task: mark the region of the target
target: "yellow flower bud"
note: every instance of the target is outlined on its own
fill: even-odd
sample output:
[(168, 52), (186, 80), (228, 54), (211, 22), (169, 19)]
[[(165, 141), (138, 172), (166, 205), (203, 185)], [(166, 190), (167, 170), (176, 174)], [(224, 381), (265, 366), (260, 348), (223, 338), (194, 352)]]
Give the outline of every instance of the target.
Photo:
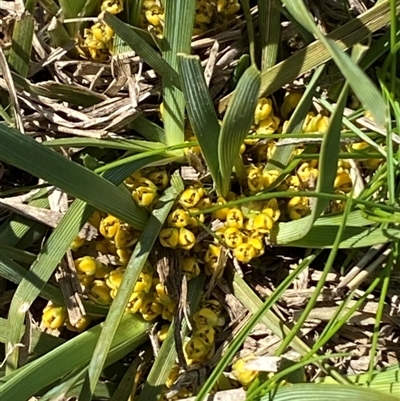
[(123, 266), (127, 265), (133, 252), (133, 249), (131, 248), (120, 248), (116, 250), (116, 253), (119, 259), (119, 264)]
[(139, 181), (143, 176), (141, 171), (140, 170), (135, 172), (125, 180), (125, 184), (131, 191), (139, 186)]
[(204, 261), (206, 262), (206, 274), (208, 275), (212, 275), (215, 269), (217, 269), (221, 252), (221, 248), (219, 245), (209, 244), (208, 248), (204, 257)]
[[(218, 210), (213, 213), (214, 218), (224, 221), (226, 220), (227, 213), (229, 212), (229, 208), (223, 208)], [(227, 203), (225, 199), (222, 197), (218, 197), (217, 200), (216, 205), (222, 205)]]
[(160, 283), (159, 282), (156, 286), (157, 300), (157, 302), (161, 303), (162, 305), (167, 306), (174, 305), (174, 301), (168, 296), (165, 286)]
[(116, 217), (109, 215), (108, 216), (102, 219), (100, 223), (99, 231), (104, 237), (108, 239), (112, 239), (115, 235), (120, 225), (120, 222)]
[(179, 377), (180, 369), (179, 365), (175, 364), (174, 364), (168, 377), (166, 381), (166, 384), (167, 388), (171, 388), (177, 380)]
[(114, 290), (119, 288), (122, 282), (123, 276), (125, 272), (125, 268), (118, 268), (116, 269), (111, 271), (106, 279), (106, 284), (110, 289), (114, 289)]
[(243, 224), (244, 218), (241, 209), (237, 208), (231, 208), (227, 214), (226, 223), (227, 227), (234, 227), (239, 229), (243, 228)]
[(243, 240), (243, 235), (240, 230), (234, 227), (230, 227), (225, 230), (224, 235), (225, 244), (230, 248), (234, 248), (242, 244)]
[(299, 103), (302, 97), (302, 92), (297, 91), (293, 91), (291, 92), (286, 92), (286, 94), (283, 102), (281, 108), (281, 115), (286, 119), (288, 118), (291, 112), (295, 110), (295, 109)]
[(347, 193), (351, 191), (352, 183), (352, 181), (349, 173), (344, 170), (343, 168), (339, 168), (334, 183), (334, 188), (339, 190), (345, 193)]
[(104, 11), (108, 12), (112, 14), (117, 14), (123, 11), (123, 0), (104, 0), (101, 5), (101, 10)]
[(275, 182), (279, 175), (279, 171), (275, 170), (266, 170), (264, 171), (263, 172), (263, 186), (265, 189), (267, 188)]
[(239, 0), (218, 0), (217, 3), (217, 9), (219, 13), (222, 13), (229, 17), (232, 16), (237, 13), (240, 9), (240, 5), (238, 1)]
[(67, 312), (67, 308), (63, 306), (58, 306), (54, 304), (50, 304), (44, 308), (42, 318), (42, 322), (44, 327), (52, 329), (57, 329), (63, 326), (68, 316)]
[(75, 252), (82, 246), (84, 245), (85, 241), (85, 239), (77, 236), (71, 243), (70, 246), (71, 250)]
[(159, 239), (161, 243), (164, 247), (176, 248), (178, 246), (180, 233), (178, 228), (168, 228), (161, 230), (161, 231), (159, 235)]
[(185, 275), (188, 281), (196, 277), (200, 274), (200, 268), (196, 258), (192, 257), (187, 257), (183, 259), (182, 264), (182, 271)]
[(249, 189), (253, 192), (258, 192), (263, 190), (263, 177), (262, 172), (260, 168), (254, 167), (249, 170), (247, 174), (248, 176), (247, 180)]
[(255, 252), (255, 256), (253, 257), (259, 257), (264, 254), (264, 245), (262, 239), (258, 237), (252, 237), (248, 240), (248, 244), (252, 246)]
[(261, 121), (267, 119), (272, 112), (273, 111), (271, 99), (267, 98), (262, 98), (258, 100), (257, 105), (255, 111), (255, 117), (254, 115), (255, 124), (257, 124)]
[(202, 326), (197, 328), (194, 334), (195, 337), (199, 338), (210, 348), (214, 345), (215, 341), (215, 331), (213, 327), (211, 326)]
[(169, 178), (167, 173), (164, 169), (160, 171), (156, 171), (149, 174), (149, 178), (154, 184), (157, 188), (158, 191), (162, 191), (162, 190), (166, 189), (169, 183)]
[(193, 317), (194, 322), (195, 322), (197, 327), (199, 328), (203, 326), (220, 327), (224, 325), (225, 321), (225, 319), (215, 312), (209, 307), (202, 307), (198, 312), (197, 311)]
[(145, 272), (142, 271), (140, 274), (138, 279), (134, 287), (134, 292), (141, 292), (148, 293), (150, 290), (152, 286), (152, 274)]
[(187, 361), (188, 365), (198, 362), (202, 362), (206, 360), (210, 352), (209, 347), (199, 338), (194, 336), (185, 346), (184, 351)]
[(253, 229), (261, 233), (265, 233), (269, 232), (272, 228), (274, 222), (270, 215), (266, 213), (261, 213), (257, 215), (256, 215), (253, 220)]
[(201, 199), (204, 195), (204, 189), (200, 187), (198, 188), (189, 188), (184, 191), (181, 195), (179, 201), (184, 207), (189, 208), (195, 207), (196, 205)]
[(259, 135), (265, 135), (275, 133), (278, 128), (280, 123), (280, 119), (277, 117), (272, 115), (267, 118), (259, 122), (258, 127), (255, 132)]
[(249, 243), (244, 243), (234, 249), (233, 253), (237, 260), (244, 263), (248, 263), (256, 256), (256, 252), (253, 246)]
[[(160, 342), (164, 342), (167, 337), (170, 326), (170, 324), (165, 324), (161, 326), (161, 329), (157, 332), (157, 336)], [(178, 373), (179, 371), (179, 366), (178, 368)]]
[(75, 260), (74, 263), (78, 273), (82, 273), (91, 276), (95, 274), (97, 266), (97, 262), (96, 259), (90, 256), (85, 256), (83, 257)]
[(188, 223), (190, 218), (189, 214), (186, 210), (182, 209), (177, 209), (170, 213), (167, 219), (167, 223), (169, 227), (174, 227), (178, 228), (185, 227)]
[(95, 280), (89, 293), (88, 294), (89, 299), (93, 302), (98, 304), (106, 306), (111, 304), (112, 300), (111, 294), (110, 293), (110, 289), (103, 281), (99, 280)]
[(190, 250), (194, 245), (196, 241), (196, 238), (192, 231), (189, 230), (185, 228), (180, 228), (179, 231), (179, 236), (178, 243), (180, 248), (186, 250)]
[(241, 358), (232, 365), (232, 374), (241, 385), (245, 387), (248, 387), (251, 383), (257, 376), (259, 372), (257, 371), (253, 371), (246, 368), (246, 363), (249, 358)]
[(243, 155), (246, 150), (246, 144), (245, 142), (241, 144), (239, 151), (240, 155)]

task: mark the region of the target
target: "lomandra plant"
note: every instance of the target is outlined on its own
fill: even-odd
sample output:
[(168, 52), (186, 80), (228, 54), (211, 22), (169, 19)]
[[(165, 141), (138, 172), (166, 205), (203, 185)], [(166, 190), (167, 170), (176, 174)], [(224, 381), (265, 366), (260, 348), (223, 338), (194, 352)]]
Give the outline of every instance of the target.
[[(0, 275), (18, 285), (10, 305), (7, 321), (2, 321), (1, 341), (7, 344), (6, 367), (0, 390), (5, 399), (25, 399), (45, 393), (43, 399), (53, 399), (74, 390), (82, 401), (95, 398), (103, 368), (141, 347), (152, 324), (159, 318), (169, 323), (158, 335), (162, 345), (147, 376), (139, 383), (134, 380), (139, 358), (135, 361), (111, 399), (127, 399), (136, 388), (139, 400), (158, 399), (179, 375), (180, 363), (205, 366), (215, 354), (216, 334), (227, 324), (222, 305), (204, 290), (228, 275), (227, 261), (230, 257), (237, 266), (247, 266), (263, 256), (268, 246), (291, 246), (310, 249), (310, 253), (263, 304), (237, 272), (232, 281), (235, 295), (254, 316), (229, 344), (196, 397), (201, 401), (214, 389), (255, 324), (261, 321), (283, 340), (276, 353), (282, 356), (290, 346), (303, 357), (291, 371), (313, 363), (337, 383), (287, 385), (290, 366), (267, 379), (245, 368), (246, 361), (240, 360), (231, 367), (233, 378), (247, 389), (249, 399), (331, 399), (350, 396), (394, 399), (391, 389), (368, 390), (352, 385), (318, 353), (345, 322), (340, 312), (312, 348), (297, 335), (319, 296), (338, 250), (390, 243), (393, 255), (397, 255), (396, 226), (400, 210), (396, 203), (396, 160), (392, 141), (392, 114), (398, 127), (399, 113), (394, 90), (388, 90), (387, 75), (395, 82), (395, 69), (388, 69), (395, 63), (396, 15), (400, 8), (397, 1), (383, 1), (357, 19), (348, 22), (328, 38), (320, 32), (302, 1), (258, 2), (260, 37), (256, 36), (249, 1), (240, 2), (247, 25), (251, 63), (237, 78), (233, 92), (220, 101), (218, 110), (207, 85), (199, 56), (191, 54), (192, 35), (206, 32), (214, 18), (228, 21), (240, 11), (238, 1), (174, 0), (158, 1), (60, 1), (59, 6), (67, 21), (58, 20), (51, 38), (58, 46), (66, 36), (77, 41), (76, 53), (100, 62), (131, 47), (162, 79), (162, 128), (141, 116), (132, 123), (145, 139), (58, 139), (41, 144), (4, 124), (0, 125), (1, 138), (0, 159), (40, 178), (75, 198), (34, 259), (12, 250), (0, 255)], [(34, 329), (36, 358), (20, 367), (20, 336), (26, 329), (26, 313), (39, 296), (52, 301), (43, 324), (60, 329), (67, 317), (60, 290), (47, 283), (67, 251), (81, 248), (83, 241), (78, 235), (88, 220), (97, 229), (101, 239), (91, 243), (99, 253), (114, 255), (119, 267), (105, 265), (88, 255), (73, 260), (78, 278), (88, 298), (86, 312), (104, 321), (62, 344), (51, 344), (50, 335)], [(271, 309), (299, 274), (313, 262), (322, 248), (331, 248), (320, 282), (297, 324), (290, 328)], [(356, 44), (390, 22), (390, 51), (380, 81), (384, 97), (363, 70), (362, 57), (380, 57), (378, 44), (368, 50)], [(50, 148), (60, 146), (95, 146), (127, 151), (122, 157), (91, 170), (68, 159)], [(279, 26), (280, 12), (297, 21), (310, 45), (277, 64), (279, 37), (272, 28)], [(335, 106), (328, 115), (309, 113), (315, 98), (325, 108), (331, 106), (317, 89), (325, 63), (332, 58), (343, 76), (343, 85)], [(343, 115), (350, 88), (375, 120), (378, 133), (386, 132), (386, 148), (368, 136)], [(181, 300), (175, 297), (162, 273), (149, 263), (161, 252), (178, 281), (187, 280), (192, 323), (184, 322)], [(304, 72), (316, 69), (304, 93), (288, 93), (278, 109), (268, 96)], [(368, 186), (355, 197), (348, 159), (360, 159), (370, 170)], [(8, 59), (14, 81), (32, 92), (40, 89), (25, 82), (29, 60), (21, 60), (13, 48)], [(178, 166), (186, 165), (187, 154), (198, 159), (207, 173), (195, 183), (180, 177)], [(390, 258), (383, 273), (370, 285), (367, 293), (382, 285), (382, 306), (394, 257)], [(341, 146), (344, 124), (361, 143), (359, 151)], [(0, 238), (5, 238), (15, 224), (11, 219), (0, 227)], [(32, 37), (34, 29), (30, 15), (20, 22)], [(80, 92), (82, 100), (95, 103), (101, 101), (92, 93)], [(259, 163), (248, 156), (258, 145), (262, 152)], [(29, 270), (22, 269), (15, 258), (28, 257)], [(55, 16), (59, 12), (57, 3), (43, 2)], [(378, 199), (375, 193), (384, 185), (389, 195)], [(301, 147), (283, 141), (297, 138), (305, 140)], [(317, 148), (307, 145), (307, 138), (320, 138)], [(85, 18), (95, 16), (99, 19), (88, 29)], [(23, 39), (18, 25), (14, 30), (16, 44)], [(176, 394), (182, 398), (191, 394), (186, 387)], [(372, 365), (368, 385), (374, 386)], [(259, 139), (273, 139), (265, 147)], [(23, 45), (28, 55), (32, 43)], [(141, 28), (151, 24), (150, 34)], [(41, 350), (41, 341), (50, 345)], [(352, 56), (342, 51), (352, 48)], [(387, 376), (388, 384), (397, 380)], [(372, 347), (376, 351), (377, 334)], [(33, 205), (47, 207), (46, 202)]]

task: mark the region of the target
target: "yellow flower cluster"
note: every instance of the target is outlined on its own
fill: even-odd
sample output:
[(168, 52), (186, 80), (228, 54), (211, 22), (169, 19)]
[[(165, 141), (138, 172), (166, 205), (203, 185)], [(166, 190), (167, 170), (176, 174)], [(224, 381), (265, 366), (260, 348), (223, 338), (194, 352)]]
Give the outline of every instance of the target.
[[(232, 18), (240, 9), (239, 0), (197, 0), (194, 24), (193, 35), (198, 35), (203, 33), (214, 26), (225, 22)], [(151, 26), (158, 35), (162, 36), (165, 18), (164, 9), (160, 0), (144, 0), (142, 6), (142, 15), (141, 26), (146, 27)]]
[[(101, 62), (106, 60), (108, 58), (113, 45), (113, 40), (114, 32), (111, 27), (102, 22), (97, 22), (89, 28), (85, 28), (83, 36), (83, 42), (78, 49), (82, 56), (93, 59), (95, 61)], [(123, 9), (123, 0), (104, 0), (101, 4), (101, 12), (105, 11), (114, 14), (119, 14)]]
[(221, 304), (216, 300), (205, 300), (202, 305), (201, 309), (194, 315), (193, 319), (194, 323), (193, 332), (190, 339), (184, 346), (184, 352), (188, 365), (205, 362), (207, 360), (215, 353), (215, 337), (216, 331), (222, 328), (225, 324), (225, 319), (223, 316)]

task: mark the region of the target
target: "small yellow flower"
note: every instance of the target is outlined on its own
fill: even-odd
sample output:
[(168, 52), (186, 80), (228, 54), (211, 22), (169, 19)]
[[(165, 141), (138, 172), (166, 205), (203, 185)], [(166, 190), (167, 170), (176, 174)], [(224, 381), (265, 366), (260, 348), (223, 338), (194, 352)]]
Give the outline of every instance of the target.
[(228, 227), (232, 227), (240, 229), (243, 228), (244, 217), (242, 212), (241, 209), (237, 208), (231, 208), (227, 214), (226, 221), (227, 228)]
[(135, 172), (125, 180), (125, 184), (131, 191), (139, 186), (139, 181), (143, 176), (142, 172), (139, 170)]
[(70, 323), (69, 319), (67, 319), (66, 324), (67, 329), (71, 331), (78, 332), (78, 333), (82, 332), (88, 328), (92, 320), (90, 316), (85, 315), (81, 317), (81, 318), (74, 326)]
[(217, 0), (217, 9), (219, 13), (222, 13), (229, 17), (232, 16), (237, 13), (240, 9), (240, 5), (238, 1), (239, 0)]
[(259, 372), (257, 371), (253, 371), (246, 368), (246, 362), (251, 358), (241, 358), (232, 365), (232, 374), (240, 383), (244, 388), (248, 387), (251, 383), (257, 376)]
[(272, 103), (271, 99), (267, 98), (262, 98), (258, 100), (257, 105), (255, 111), (255, 117), (254, 115), (255, 124), (257, 124), (261, 121), (267, 119), (273, 111), (272, 107)]
[(303, 131), (306, 132), (315, 132), (324, 133), (326, 132), (329, 125), (329, 119), (327, 116), (323, 116), (319, 113), (316, 117), (313, 113), (308, 113), (307, 117), (303, 125)]
[(334, 188), (341, 191), (345, 193), (351, 192), (352, 182), (349, 172), (342, 168), (338, 168), (337, 175), (334, 182)]
[(112, 14), (117, 14), (123, 11), (123, 0), (104, 0), (101, 5), (101, 10), (104, 11), (108, 12)]
[(75, 252), (82, 246), (84, 245), (85, 241), (85, 239), (77, 236), (71, 243), (70, 246), (71, 250)]
[(106, 284), (109, 288), (114, 290), (119, 288), (122, 282), (125, 271), (125, 268), (117, 268), (109, 273), (108, 277), (106, 279)]
[(262, 212), (270, 216), (273, 220), (275, 222), (279, 219), (281, 212), (279, 208), (279, 204), (276, 198), (271, 198), (267, 203), (263, 205)]
[(101, 42), (106, 43), (110, 42), (113, 38), (114, 32), (111, 27), (110, 28), (107, 24), (100, 22), (98, 22), (91, 27), (93, 35), (93, 37), (97, 40)]
[(45, 307), (43, 311), (42, 322), (44, 327), (52, 329), (57, 329), (63, 326), (66, 321), (68, 315), (67, 312), (67, 308), (63, 306), (59, 306), (50, 303), (49, 305)]
[(256, 256), (256, 252), (253, 246), (249, 243), (244, 243), (234, 249), (233, 253), (237, 260), (244, 263), (248, 263)]
[(118, 257), (119, 261), (118, 261), (120, 265), (124, 266), (128, 263), (133, 252), (133, 249), (131, 248), (118, 248), (120, 249), (116, 249), (116, 254)]
[(153, 320), (163, 312), (163, 306), (155, 300), (154, 296), (151, 294), (147, 294), (144, 298), (142, 304), (140, 308), (140, 313), (141, 313), (144, 320), (149, 321)]
[(263, 184), (264, 188), (267, 188), (274, 183), (279, 176), (279, 171), (275, 170), (266, 170), (264, 171), (263, 172)]
[(247, 180), (249, 189), (253, 192), (258, 192), (263, 190), (263, 175), (261, 169), (256, 167), (253, 167), (248, 171), (247, 176), (248, 176)]
[(179, 231), (178, 243), (180, 248), (186, 250), (190, 250), (194, 245), (196, 241), (196, 238), (193, 232), (185, 228), (180, 228)]
[(170, 213), (167, 219), (167, 223), (169, 227), (173, 227), (180, 228), (187, 226), (190, 218), (189, 214), (186, 210), (182, 209), (177, 209)]
[(120, 225), (120, 222), (116, 217), (109, 215), (108, 216), (102, 219), (100, 223), (99, 231), (105, 238), (109, 239), (113, 239)]
[[(167, 337), (170, 326), (170, 324), (166, 324), (162, 325), (160, 330), (157, 332), (157, 336), (160, 342), (161, 342), (165, 341), (166, 337)], [(179, 366), (178, 368), (178, 373), (179, 371)]]
[(290, 113), (295, 110), (295, 109), (299, 103), (302, 97), (302, 92), (297, 91), (293, 91), (291, 92), (286, 92), (286, 94), (283, 102), (281, 108), (281, 114), (285, 119), (289, 117)]
[(196, 205), (201, 199), (204, 195), (204, 189), (200, 187), (196, 188), (192, 187), (185, 190), (181, 195), (179, 201), (184, 207), (188, 208), (192, 208), (196, 206)]
[(150, 290), (152, 286), (153, 279), (152, 274), (142, 271), (140, 274), (138, 279), (134, 287), (134, 292), (141, 292), (148, 293)]
[(194, 334), (197, 338), (199, 338), (210, 348), (214, 345), (215, 341), (215, 331), (213, 327), (211, 326), (202, 326), (198, 328), (197, 328)]
[(159, 239), (161, 243), (164, 247), (176, 248), (178, 246), (179, 240), (179, 229), (175, 228), (168, 228), (161, 230), (161, 231), (159, 235)]
[(255, 252), (255, 256), (253, 257), (259, 257), (264, 254), (264, 245), (262, 239), (258, 237), (251, 237), (248, 242), (248, 244), (252, 246)]
[(136, 244), (139, 238), (139, 233), (138, 233), (130, 226), (126, 224), (120, 224), (114, 237), (114, 240), (116, 248), (122, 248), (131, 247)]
[(199, 338), (194, 336), (193, 338), (189, 340), (189, 341), (184, 348), (186, 358), (189, 365), (197, 362), (201, 362), (205, 361), (208, 357), (210, 350), (208, 346)]
[(224, 235), (224, 240), (226, 245), (231, 248), (234, 248), (242, 244), (243, 240), (243, 235), (240, 230), (234, 227), (230, 227), (225, 230)]
[(112, 300), (111, 294), (110, 293), (110, 289), (103, 281), (99, 280), (95, 280), (88, 294), (89, 299), (93, 302), (98, 304), (106, 306), (111, 304)]
[(157, 188), (158, 191), (162, 191), (162, 190), (166, 189), (169, 183), (169, 178), (167, 173), (164, 169), (160, 171), (156, 171), (149, 174), (149, 178), (154, 184)]
[(254, 217), (253, 224), (253, 229), (256, 230), (261, 233), (265, 233), (269, 232), (272, 228), (274, 222), (270, 215), (266, 213), (261, 213)]
[[(222, 221), (225, 221), (226, 219), (227, 213), (229, 212), (229, 208), (223, 208), (218, 210), (213, 213), (213, 217)], [(223, 205), (227, 203), (226, 200), (222, 197), (218, 197), (216, 203), (216, 205)]]
[(304, 197), (293, 197), (288, 203), (288, 207), (289, 217), (293, 220), (297, 220), (308, 215), (311, 211), (308, 198)]
[(280, 123), (280, 119), (274, 115), (270, 115), (269, 117), (265, 119), (260, 121), (257, 128), (256, 129), (256, 133), (259, 135), (264, 135), (271, 134), (277, 131), (278, 128)]
[(155, 27), (163, 26), (165, 17), (163, 8), (159, 7), (156, 5), (145, 11), (145, 16), (148, 22)]
[(144, 186), (140, 186), (138, 187), (132, 191), (132, 196), (134, 200), (139, 206), (143, 206), (146, 207), (151, 205), (155, 201), (157, 196), (157, 192), (156, 188), (153, 188)]
[(297, 173), (298, 176), (302, 182), (303, 183), (307, 183), (311, 181), (314, 183), (315, 181), (318, 177), (318, 169), (315, 168), (310, 165), (310, 163), (305, 162), (298, 168)]
[(200, 268), (196, 258), (192, 257), (187, 257), (183, 259), (182, 264), (182, 271), (185, 275), (188, 281), (196, 277), (200, 274)]
[(75, 260), (74, 263), (78, 273), (82, 273), (87, 275), (92, 276), (96, 273), (97, 263), (96, 259), (90, 256), (85, 256), (83, 257)]
[(130, 297), (129, 301), (125, 309), (127, 313), (129, 313), (133, 314), (138, 312), (142, 306), (145, 295), (144, 293), (140, 292), (133, 292)]
[(209, 306), (201, 308), (198, 312), (196, 312), (193, 318), (194, 322), (195, 322), (197, 327), (199, 328), (203, 326), (212, 327), (220, 327), (224, 325), (225, 321), (226, 320), (222, 317)]
[(174, 301), (168, 296), (165, 286), (160, 283), (159, 283), (156, 285), (157, 301), (160, 303), (165, 306), (167, 306), (174, 305)]
[(221, 248), (219, 245), (209, 244), (208, 248), (204, 257), (204, 260), (210, 268), (211, 267), (214, 271), (218, 266), (218, 264), (221, 253)]

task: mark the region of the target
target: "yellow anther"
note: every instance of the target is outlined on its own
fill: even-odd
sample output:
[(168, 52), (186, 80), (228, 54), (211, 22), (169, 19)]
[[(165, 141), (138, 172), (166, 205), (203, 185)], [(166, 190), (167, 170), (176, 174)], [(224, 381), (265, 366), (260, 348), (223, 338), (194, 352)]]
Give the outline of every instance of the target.
[(226, 245), (231, 248), (234, 248), (242, 244), (243, 240), (243, 235), (240, 230), (234, 227), (230, 227), (225, 230), (224, 235), (224, 240)]
[(179, 228), (187, 226), (190, 218), (189, 214), (186, 210), (182, 209), (177, 209), (170, 213), (167, 219), (167, 223), (169, 227), (174, 227)]
[(272, 103), (271, 99), (267, 98), (262, 98), (258, 100), (257, 105), (255, 110), (254, 121), (255, 119), (255, 124), (257, 124), (261, 121), (267, 119), (273, 111), (272, 107)]
[(52, 329), (56, 329), (63, 326), (68, 316), (67, 312), (67, 308), (63, 306), (58, 306), (54, 304), (50, 304), (44, 308), (43, 312), (42, 321), (44, 327)]
[(239, 229), (243, 228), (243, 224), (244, 218), (241, 209), (237, 208), (231, 208), (227, 214), (226, 221), (227, 228), (228, 227), (234, 227)]
[(112, 14), (117, 14), (123, 11), (123, 0), (106, 0), (102, 2), (101, 6), (101, 10), (104, 11), (108, 12)]
[(108, 216), (102, 219), (100, 223), (99, 231), (104, 237), (108, 239), (112, 239), (115, 235), (116, 234), (120, 224), (120, 222), (116, 217), (109, 215)]
[[(224, 221), (226, 220), (227, 213), (229, 212), (229, 208), (223, 208), (218, 210), (213, 213), (214, 218)], [(222, 197), (218, 197), (216, 203), (216, 205), (222, 205), (226, 203), (226, 200)]]
[(261, 233), (266, 233), (270, 231), (272, 229), (274, 221), (270, 215), (266, 213), (261, 213), (254, 217), (253, 224), (253, 229), (260, 232)]
[(179, 201), (184, 207), (188, 208), (192, 208), (196, 206), (196, 205), (201, 199), (204, 195), (204, 191), (201, 187), (199, 188), (189, 188), (184, 191), (181, 195)]
[(247, 174), (248, 176), (247, 180), (249, 189), (254, 192), (258, 192), (263, 190), (263, 175), (261, 169), (256, 167), (254, 167), (249, 170)]
[(193, 278), (197, 277), (200, 273), (200, 268), (196, 258), (192, 257), (187, 257), (183, 259), (182, 266), (182, 271), (185, 275), (187, 279), (187, 280), (191, 280)]
[(97, 263), (96, 259), (90, 256), (85, 256), (83, 257), (75, 260), (74, 263), (78, 273), (86, 274), (87, 275), (92, 276), (96, 273)]
[(193, 232), (185, 228), (180, 228), (179, 231), (178, 243), (180, 248), (186, 250), (190, 250), (194, 245), (196, 241), (196, 238)]
[(111, 304), (112, 300), (110, 288), (102, 281), (100, 280), (95, 280), (89, 293), (88, 292), (88, 296), (91, 301), (100, 305), (107, 305)]
[(251, 358), (241, 358), (232, 365), (232, 374), (240, 384), (246, 388), (250, 385), (252, 381), (256, 378), (259, 372), (257, 371), (253, 371), (246, 368), (246, 362)]
[(169, 183), (169, 178), (167, 172), (164, 170), (160, 170), (162, 171), (157, 171), (150, 173), (148, 177), (152, 181), (159, 191), (166, 189)]
[(288, 210), (289, 216), (292, 220), (296, 220), (306, 216), (307, 215), (311, 212), (309, 205), (309, 201), (308, 198), (304, 197), (293, 197), (288, 203)]
[(249, 263), (256, 255), (256, 251), (252, 245), (248, 243), (244, 243), (234, 249), (233, 253), (237, 260), (244, 263)]
[(161, 230), (161, 231), (159, 235), (159, 239), (161, 243), (164, 247), (176, 248), (178, 246), (179, 240), (179, 229), (175, 228), (168, 228)]

